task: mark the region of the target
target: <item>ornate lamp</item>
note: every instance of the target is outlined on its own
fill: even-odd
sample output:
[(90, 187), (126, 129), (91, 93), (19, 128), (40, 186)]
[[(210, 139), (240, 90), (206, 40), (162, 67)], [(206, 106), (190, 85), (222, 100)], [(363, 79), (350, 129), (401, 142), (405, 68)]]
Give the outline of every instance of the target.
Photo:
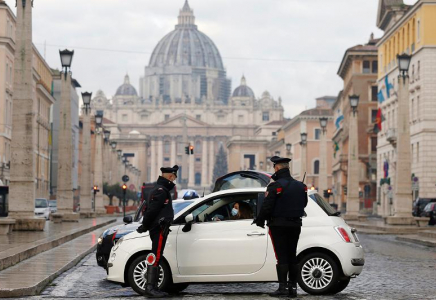
[(408, 72), (411, 60), (411, 55), (409, 55), (405, 53), (404, 53), (400, 55), (397, 55), (399, 69), (402, 76), (404, 77), (408, 76)]
[(74, 50), (70, 51), (66, 49), (58, 52), (60, 52), (61, 63), (62, 65), (66, 72), (71, 66), (71, 65), (74, 53)]
[(350, 105), (352, 109), (353, 113), (353, 117), (357, 111), (357, 109), (360, 97), (358, 96), (360, 95), (350, 95), (349, 98)]
[(287, 153), (291, 153), (292, 145), (293, 144), (287, 143), (286, 145), (286, 149)]
[(328, 119), (327, 117), (322, 117), (318, 120), (320, 121), (320, 125), (324, 134), (326, 132), (326, 130)]
[(301, 139), (300, 145), (305, 145), (307, 142), (307, 133), (300, 133)]

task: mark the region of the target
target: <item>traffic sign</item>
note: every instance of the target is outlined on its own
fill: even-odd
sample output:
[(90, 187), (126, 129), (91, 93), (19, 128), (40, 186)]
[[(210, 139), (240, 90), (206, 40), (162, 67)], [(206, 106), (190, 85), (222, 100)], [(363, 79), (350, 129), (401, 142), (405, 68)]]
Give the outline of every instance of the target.
[(127, 182), (129, 181), (129, 176), (127, 175), (123, 175), (122, 180), (122, 181), (126, 183)]

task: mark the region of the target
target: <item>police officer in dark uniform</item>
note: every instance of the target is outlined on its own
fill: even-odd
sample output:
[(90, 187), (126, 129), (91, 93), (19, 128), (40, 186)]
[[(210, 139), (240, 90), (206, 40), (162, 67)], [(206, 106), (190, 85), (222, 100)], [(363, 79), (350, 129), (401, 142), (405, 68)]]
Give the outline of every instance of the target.
[(296, 252), (302, 224), (302, 219), (307, 202), (307, 188), (305, 184), (292, 178), (289, 168), (289, 163), (292, 159), (275, 156), (270, 159), (273, 163), (275, 172), (272, 178), (275, 181), (268, 185), (265, 199), (258, 216), (255, 221), (257, 226), (264, 228), (266, 220), (269, 228), (269, 233), (273, 244), (277, 262), (276, 267), (279, 285), (278, 290), (270, 294), (270, 296), (288, 296), (294, 298), (297, 296), (297, 282), (298, 270), (296, 256)]
[(157, 289), (157, 285), (159, 277), (158, 266), (164, 250), (170, 226), (173, 221), (174, 215), (172, 204), (172, 198), (170, 192), (175, 186), (173, 182), (177, 177), (177, 172), (179, 167), (176, 165), (171, 168), (161, 168), (162, 176), (159, 177), (155, 186), (150, 193), (146, 206), (142, 224), (137, 230), (140, 234), (149, 230), (152, 243), (152, 252), (147, 257), (147, 284), (145, 288), (145, 295), (149, 297), (158, 298), (167, 296), (168, 294)]

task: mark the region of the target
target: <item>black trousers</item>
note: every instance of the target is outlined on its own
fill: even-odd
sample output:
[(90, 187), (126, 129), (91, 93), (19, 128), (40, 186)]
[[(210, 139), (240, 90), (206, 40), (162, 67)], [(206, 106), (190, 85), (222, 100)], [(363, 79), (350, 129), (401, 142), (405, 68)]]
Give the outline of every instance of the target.
[(154, 264), (154, 266), (158, 266), (160, 260), (163, 254), (165, 246), (167, 240), (168, 232), (164, 230), (159, 226), (156, 227), (150, 230), (150, 238), (152, 242), (152, 253), (156, 256), (156, 260)]
[(301, 226), (292, 226), (287, 227), (277, 226), (273, 226), (269, 228), (269, 232), (278, 264), (282, 265), (287, 264), (289, 265), (289, 282), (296, 283), (298, 272), (296, 255), (297, 247), (298, 242), (301, 231)]

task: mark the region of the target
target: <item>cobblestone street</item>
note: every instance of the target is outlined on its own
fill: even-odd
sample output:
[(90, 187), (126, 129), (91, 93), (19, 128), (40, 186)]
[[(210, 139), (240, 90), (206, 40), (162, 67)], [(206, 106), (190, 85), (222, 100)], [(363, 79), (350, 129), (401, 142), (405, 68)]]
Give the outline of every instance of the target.
[[(348, 287), (341, 293), (336, 295), (317, 297), (306, 294), (299, 288), (300, 299), (351, 299), (355, 300), (362, 299), (415, 299), (419, 300), (430, 299), (436, 299), (436, 287), (434, 283), (436, 252), (433, 248), (429, 248), (396, 241), (393, 236), (377, 236), (360, 234), (360, 238), (366, 252), (366, 263), (363, 273), (357, 278), (353, 279)], [(94, 299), (123, 299), (127, 297), (142, 298), (130, 288), (124, 288), (105, 280), (105, 271), (96, 264), (94, 252), (83, 260), (75, 267), (58, 278), (38, 296), (30, 299), (58, 299), (71, 298)], [(272, 291), (276, 288), (276, 284), (228, 284), (224, 285), (192, 285), (181, 294), (171, 298), (174, 299), (271, 299), (266, 293)]]

